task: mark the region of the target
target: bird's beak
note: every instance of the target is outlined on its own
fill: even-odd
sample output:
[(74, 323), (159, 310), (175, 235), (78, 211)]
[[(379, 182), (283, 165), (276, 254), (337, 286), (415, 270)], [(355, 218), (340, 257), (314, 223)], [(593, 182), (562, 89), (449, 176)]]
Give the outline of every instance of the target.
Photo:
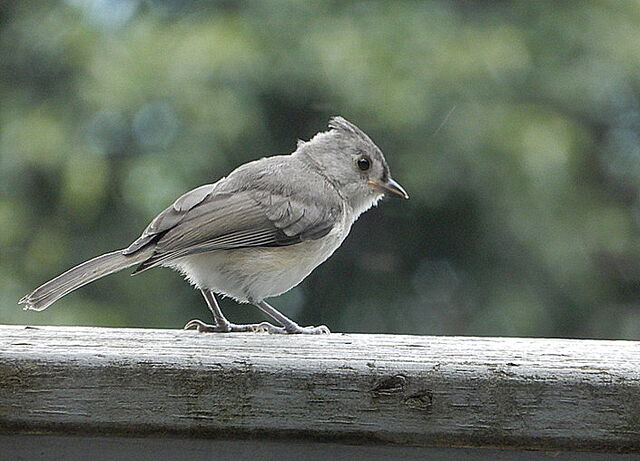
[(389, 178), (386, 182), (378, 181), (380, 180), (371, 179), (367, 182), (372, 186), (386, 193), (390, 193), (396, 196), (408, 199), (409, 197), (407, 193), (402, 186), (393, 179)]

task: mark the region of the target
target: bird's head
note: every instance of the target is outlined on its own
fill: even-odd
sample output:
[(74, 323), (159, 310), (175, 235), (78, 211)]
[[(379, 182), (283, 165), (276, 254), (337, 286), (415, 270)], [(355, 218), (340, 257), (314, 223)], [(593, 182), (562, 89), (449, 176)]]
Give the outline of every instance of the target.
[(388, 165), (381, 150), (376, 145), (366, 134), (355, 125), (342, 117), (338, 116), (330, 118), (329, 125), (330, 131), (319, 133), (307, 142), (301, 142), (296, 153), (306, 161), (310, 163), (333, 184), (358, 215), (375, 204), (385, 195), (408, 198), (406, 191), (391, 177)]

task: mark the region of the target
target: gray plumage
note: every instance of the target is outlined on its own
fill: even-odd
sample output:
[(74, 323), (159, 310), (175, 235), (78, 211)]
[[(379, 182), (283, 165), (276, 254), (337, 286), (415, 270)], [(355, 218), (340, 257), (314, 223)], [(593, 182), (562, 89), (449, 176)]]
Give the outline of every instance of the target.
[(100, 256), (75, 267), (46, 283), (19, 301), (27, 309), (40, 311), (70, 292), (101, 277), (135, 265), (134, 274), (159, 265), (177, 269), (203, 293), (214, 315), (216, 325), (211, 326), (198, 321), (189, 322), (202, 331), (245, 331), (249, 329), (221, 328), (219, 324), (230, 325), (217, 306), (213, 293), (221, 293), (242, 302), (254, 303), (282, 324), (285, 329), (266, 324), (269, 331), (294, 333), (325, 332), (313, 327), (300, 327), (263, 302), (264, 298), (278, 295), (295, 286), (339, 247), (358, 216), (376, 203), (386, 191), (407, 198), (404, 190), (391, 179), (388, 166), (379, 148), (358, 128), (340, 116), (330, 120), (330, 131), (320, 133), (308, 142), (300, 142), (296, 151), (289, 155), (265, 158), (244, 164), (217, 182), (199, 187), (183, 195), (154, 219), (138, 239), (126, 248)]
[(78, 265), (42, 285), (28, 295), (20, 299), (19, 303), (25, 305), (25, 310), (42, 311), (59, 299), (69, 293), (93, 281), (121, 270), (141, 263), (154, 252), (150, 248), (145, 251), (141, 251), (134, 255), (125, 255), (119, 250), (99, 256)]

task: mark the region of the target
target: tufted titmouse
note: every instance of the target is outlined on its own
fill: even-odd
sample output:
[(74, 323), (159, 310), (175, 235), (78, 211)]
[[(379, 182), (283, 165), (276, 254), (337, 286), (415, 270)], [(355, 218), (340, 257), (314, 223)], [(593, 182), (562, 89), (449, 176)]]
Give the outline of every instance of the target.
[[(78, 265), (41, 286), (18, 301), (28, 310), (42, 311), (63, 296), (84, 285), (109, 274), (137, 265), (134, 274), (159, 265), (176, 269), (201, 291), (214, 318), (214, 325), (191, 319), (184, 328), (196, 327), (202, 332), (266, 331), (272, 333), (330, 333), (326, 326), (302, 327), (265, 302), (265, 298), (280, 295), (298, 284), (316, 267), (327, 259), (343, 242), (357, 218), (381, 199), (385, 193), (408, 198), (403, 188), (390, 177), (389, 168), (381, 151), (363, 131), (342, 117), (333, 117), (329, 123), (330, 131), (317, 133), (308, 143), (300, 141), (293, 154), (264, 158), (244, 164), (214, 184), (204, 185), (184, 194), (152, 221), (139, 238), (126, 248), (102, 255)], [(252, 303), (282, 326), (269, 324), (241, 325), (229, 323), (218, 306), (214, 293), (226, 295), (242, 303)]]

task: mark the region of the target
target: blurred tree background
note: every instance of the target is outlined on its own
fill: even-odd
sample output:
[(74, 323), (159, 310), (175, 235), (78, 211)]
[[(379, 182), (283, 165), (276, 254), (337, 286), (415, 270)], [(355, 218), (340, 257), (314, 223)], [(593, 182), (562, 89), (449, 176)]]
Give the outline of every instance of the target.
[[(155, 269), (132, 279), (123, 271), (68, 295), (44, 313), (21, 312), (16, 300), (41, 283), (85, 259), (129, 244), (155, 215), (186, 190), (218, 179), (243, 162), (264, 156), (292, 152), (297, 140), (326, 129), (328, 117), (339, 113), (362, 127), (385, 152), (394, 176), (411, 193), (410, 201), (386, 201), (359, 219), (342, 248), (296, 289), (272, 302), (303, 324), (328, 324), (334, 331), (629, 338), (640, 338), (640, 199), (640, 4), (635, 1), (374, 1), (360, 2), (320, 1), (76, 0), (41, 2), (33, 0), (0, 2), (0, 323), (89, 325), (178, 328), (193, 317), (209, 319), (201, 296), (171, 270)], [(223, 300), (223, 307), (234, 322), (262, 320), (258, 310)]]

